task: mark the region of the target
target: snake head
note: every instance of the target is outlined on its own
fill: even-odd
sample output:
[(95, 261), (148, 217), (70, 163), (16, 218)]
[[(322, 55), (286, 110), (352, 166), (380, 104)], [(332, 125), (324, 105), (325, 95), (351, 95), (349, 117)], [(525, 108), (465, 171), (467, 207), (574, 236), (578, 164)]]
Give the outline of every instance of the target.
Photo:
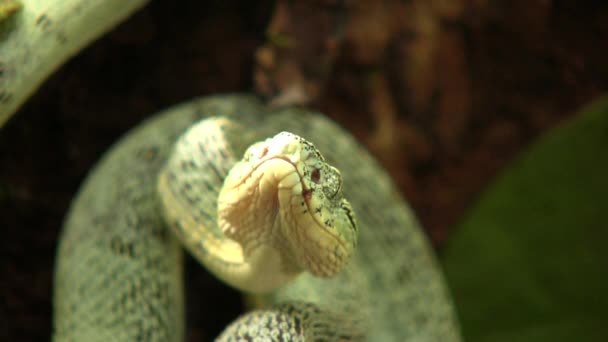
[[(254, 254), (253, 249), (260, 245), (262, 240), (277, 250), (285, 267), (297, 270), (307, 270), (316, 276), (325, 277), (333, 276), (345, 267), (356, 246), (357, 236), (357, 225), (354, 213), (350, 204), (343, 196), (342, 187), (342, 176), (336, 168), (328, 164), (315, 146), (297, 135), (287, 132), (281, 132), (273, 137), (255, 144), (248, 148), (242, 160), (233, 167), (226, 179), (219, 199), (220, 207), (231, 209), (219, 211), (220, 226), (226, 235), (240, 243), (247, 254)], [(255, 233), (237, 223), (236, 217), (241, 217), (241, 221), (264, 231)], [(234, 204), (240, 195), (240, 204)], [(247, 219), (243, 218), (243, 213), (247, 213)], [(252, 210), (252, 205), (257, 206)]]

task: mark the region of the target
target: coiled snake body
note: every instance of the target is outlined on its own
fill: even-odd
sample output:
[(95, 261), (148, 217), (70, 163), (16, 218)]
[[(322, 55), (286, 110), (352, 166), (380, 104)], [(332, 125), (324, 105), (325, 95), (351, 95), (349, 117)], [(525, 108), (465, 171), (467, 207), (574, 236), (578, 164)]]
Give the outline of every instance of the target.
[(387, 175), (354, 139), (322, 115), (299, 109), (267, 110), (253, 97), (233, 95), (204, 98), (180, 105), (152, 118), (128, 134), (107, 153), (85, 182), (73, 203), (61, 236), (55, 280), (55, 341), (182, 340), (184, 332), (184, 302), (180, 243), (167, 228), (162, 201), (157, 192), (158, 177), (167, 161), (175, 143), (188, 127), (207, 117), (216, 117), (236, 125), (234, 130), (222, 130), (208, 136), (202, 135), (190, 154), (176, 158), (181, 178), (189, 181), (174, 184), (178, 200), (190, 206), (187, 211), (194, 220), (214, 228), (201, 232), (192, 232), (187, 223), (174, 222), (179, 240), (186, 241), (186, 248), (200, 259), (213, 259), (213, 247), (197, 249), (197, 244), (225, 239), (217, 225), (217, 199), (224, 177), (249, 144), (286, 130), (301, 136), (314, 143), (328, 161), (342, 172), (344, 193), (356, 214), (359, 230), (358, 246), (347, 267), (335, 277), (319, 278), (306, 271), (278, 289), (257, 299), (261, 307), (241, 317), (226, 329), (219, 339), (300, 340), (457, 341), (460, 337), (452, 305), (436, 261), (409, 208), (399, 196)]

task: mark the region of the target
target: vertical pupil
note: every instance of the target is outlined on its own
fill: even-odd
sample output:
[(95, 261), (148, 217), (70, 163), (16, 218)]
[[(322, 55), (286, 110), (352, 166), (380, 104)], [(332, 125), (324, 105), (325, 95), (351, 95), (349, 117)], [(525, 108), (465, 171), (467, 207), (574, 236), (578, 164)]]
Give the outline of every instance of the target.
[(311, 180), (315, 183), (319, 183), (321, 175), (319, 169), (314, 169), (311, 174)]

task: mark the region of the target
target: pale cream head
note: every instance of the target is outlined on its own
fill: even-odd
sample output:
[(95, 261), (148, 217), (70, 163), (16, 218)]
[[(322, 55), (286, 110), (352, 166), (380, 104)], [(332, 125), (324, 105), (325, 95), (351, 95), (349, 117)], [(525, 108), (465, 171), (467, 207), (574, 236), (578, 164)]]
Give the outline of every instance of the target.
[(278, 271), (290, 275), (306, 270), (317, 276), (329, 277), (343, 269), (353, 252), (357, 239), (357, 226), (351, 206), (342, 194), (342, 177), (337, 169), (327, 164), (313, 144), (292, 133), (282, 132), (271, 138), (254, 144), (248, 148), (242, 160), (233, 167), (226, 178), (218, 199), (218, 216), (219, 226), (227, 237), (242, 245), (245, 262), (250, 257), (253, 263), (276, 264), (278, 257)]

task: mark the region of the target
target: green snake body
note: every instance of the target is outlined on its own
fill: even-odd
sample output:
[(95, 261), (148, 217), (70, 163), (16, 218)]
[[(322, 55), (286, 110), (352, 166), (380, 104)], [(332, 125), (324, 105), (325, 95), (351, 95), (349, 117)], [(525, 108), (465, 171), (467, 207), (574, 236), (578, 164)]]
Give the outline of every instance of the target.
[[(150, 119), (129, 133), (108, 152), (88, 177), (73, 203), (60, 239), (55, 280), (55, 341), (102, 341), (115, 340), (178, 341), (184, 337), (184, 302), (182, 272), (182, 247), (166, 227), (156, 187), (158, 176), (179, 136), (190, 126), (206, 117), (217, 116), (232, 120), (248, 130), (229, 137), (235, 151), (240, 154), (248, 144), (285, 130), (298, 134), (313, 142), (331, 164), (341, 170), (346, 194), (358, 218), (359, 242), (355, 255), (346, 270), (329, 279), (317, 278), (305, 272), (292, 282), (268, 295), (256, 298), (257, 309), (241, 317), (226, 329), (219, 339), (226, 340), (265, 338), (272, 340), (338, 340), (403, 341), (459, 341), (460, 335), (453, 308), (438, 264), (410, 209), (402, 199), (386, 173), (352, 137), (322, 115), (301, 109), (268, 110), (253, 97), (233, 95), (198, 99), (172, 108)], [(207, 178), (204, 188), (191, 193), (208, 202), (197, 214), (213, 220), (216, 214), (214, 203), (221, 186), (221, 180)], [(212, 161), (218, 174), (225, 175), (234, 162), (218, 156)], [(185, 229), (180, 239), (189, 238)]]

